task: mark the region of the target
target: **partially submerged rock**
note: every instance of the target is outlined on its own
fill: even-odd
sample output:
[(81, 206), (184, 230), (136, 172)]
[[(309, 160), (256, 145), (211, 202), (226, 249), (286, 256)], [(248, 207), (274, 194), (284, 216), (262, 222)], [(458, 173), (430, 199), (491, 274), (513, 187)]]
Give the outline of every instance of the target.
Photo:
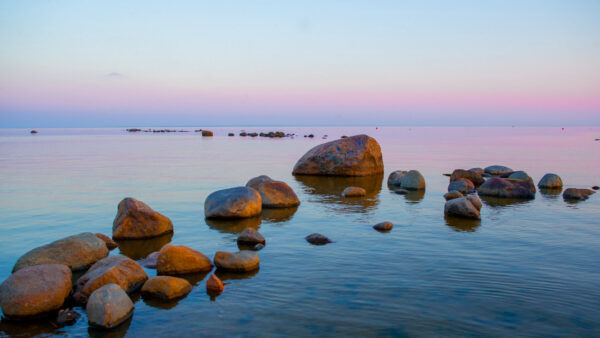
[(257, 191), (251, 188), (245, 187), (236, 187), (213, 192), (207, 197), (204, 204), (205, 214), (205, 218), (246, 218), (260, 215), (262, 208), (262, 201), (261, 197)]
[(563, 196), (564, 200), (585, 200), (589, 198), (589, 196), (595, 193), (595, 191), (588, 189), (573, 188), (569, 188), (564, 191)]
[(400, 186), (402, 178), (409, 172), (407, 171), (398, 170), (393, 172), (389, 175), (388, 180), (387, 182), (388, 186)]
[(409, 170), (403, 177), (401, 181), (400, 187), (407, 190), (421, 190), (425, 189), (425, 180), (419, 171), (415, 170)]
[(202, 136), (213, 136), (213, 132), (208, 130), (202, 130)]
[(447, 201), (445, 205), (444, 210), (445, 215), (459, 217), (475, 219), (480, 219), (480, 210), (482, 206), (481, 202), (476, 195), (469, 195), (469, 196), (452, 199)]
[(106, 329), (110, 329), (115, 327), (122, 323), (133, 314), (134, 306), (130, 298), (124, 290), (117, 284), (110, 283), (103, 286), (92, 293), (87, 304), (86, 309), (88, 320), (90, 325)]
[(510, 168), (505, 166), (499, 165), (491, 165), (493, 166), (489, 166), (484, 169), (485, 173), (492, 175), (498, 176), (512, 173), (514, 171)]
[(59, 310), (56, 320), (58, 325), (61, 326), (73, 325), (77, 320), (77, 319), (81, 317), (81, 314), (71, 309), (61, 309), (63, 310)]
[(481, 174), (482, 174), (483, 170), (479, 171), (473, 170), (474, 169), (481, 169), (479, 168), (475, 168), (468, 170), (458, 169), (454, 170), (451, 176), (450, 175), (450, 180), (451, 182), (460, 180), (461, 179), (467, 179), (472, 182), (475, 187), (477, 187), (483, 183), (484, 183), (484, 180)]
[(260, 243), (264, 245), (265, 244), (266, 244), (265, 238), (256, 230), (252, 228), (247, 228), (238, 236), (237, 241), (239, 243), (253, 245)]
[(82, 276), (77, 280), (73, 297), (79, 304), (85, 304), (92, 292), (107, 284), (113, 283), (118, 285), (124, 290), (129, 293), (133, 292), (140, 288), (148, 278), (147, 274), (137, 262), (127, 257), (120, 255), (106, 257), (96, 263)]
[(118, 246), (116, 242), (114, 241), (109, 237), (105, 235), (100, 233), (96, 233), (95, 235), (99, 238), (104, 241), (106, 245), (108, 250), (112, 250), (116, 248)]
[(559, 189), (563, 187), (563, 183), (561, 179), (558, 175), (551, 173), (546, 173), (538, 183), (538, 187), (541, 189)]
[(324, 245), (332, 242), (329, 238), (321, 234), (317, 233), (313, 233), (305, 237), (305, 240), (310, 243), (314, 245)]
[(258, 190), (259, 186), (265, 183), (271, 182), (275, 181), (273, 179), (266, 175), (261, 175), (251, 179), (246, 183), (246, 187), (252, 188), (256, 190)]
[(141, 265), (147, 268), (155, 269), (157, 268), (157, 264), (159, 253), (159, 251), (155, 251), (157, 252), (154, 252), (149, 255), (140, 262)]
[(362, 197), (366, 195), (366, 190), (360, 187), (346, 187), (342, 193), (342, 196), (347, 197)]
[(213, 267), (209, 258), (202, 253), (182, 245), (172, 245), (168, 244), (161, 249), (158, 256), (157, 265), (157, 273), (160, 275), (175, 275), (210, 271)]
[(389, 222), (385, 221), (387, 222), (382, 222), (374, 225), (373, 228), (378, 231), (382, 232), (389, 231), (393, 228), (393, 223)]
[(40, 265), (25, 267), (17, 271), (7, 278), (0, 286), (0, 307), (7, 318), (14, 319), (24, 319), (38, 317), (60, 308), (70, 293), (72, 288), (71, 271), (66, 265), (58, 264), (46, 264)]
[(61, 264), (66, 265), (73, 271), (80, 271), (87, 268), (99, 260), (107, 256), (109, 252), (105, 243), (91, 232), (87, 232), (72, 236), (67, 237), (31, 250), (19, 258), (14, 267), (13, 272), (25, 267), (46, 264)]
[(376, 140), (366, 135), (358, 135), (325, 143), (317, 146), (308, 151), (304, 156), (299, 159), (294, 168), (292, 174), (295, 175), (316, 175), (339, 176), (365, 176), (379, 174), (383, 173), (384, 168), (382, 156), (380, 147)]
[(214, 263), (217, 268), (225, 270), (238, 271), (251, 271), (257, 269), (259, 266), (260, 261), (257, 253), (253, 251), (242, 250), (234, 253), (222, 251), (218, 251), (215, 255), (214, 259)]
[(447, 201), (458, 198), (465, 196), (460, 192), (455, 190), (451, 191), (450, 191), (443, 196), (445, 199)]
[(513, 180), (497, 177), (492, 177), (478, 188), (478, 194), (484, 196), (520, 199), (531, 199), (535, 198), (535, 187), (531, 180)]
[(286, 208), (298, 206), (301, 202), (291, 187), (284, 182), (280, 181), (271, 181), (260, 184), (257, 190), (261, 198), (263, 208)]
[(113, 239), (117, 240), (128, 239), (138, 239), (156, 237), (164, 234), (173, 232), (173, 225), (169, 218), (155, 211), (146, 204), (133, 198), (125, 198), (119, 204), (117, 214), (113, 223)]
[(222, 282), (215, 274), (211, 274), (208, 279), (206, 283), (207, 293), (212, 294), (217, 294), (221, 293), (224, 289), (224, 286)]
[(471, 193), (474, 191), (474, 185), (470, 180), (463, 178), (460, 179), (455, 181), (450, 182), (448, 186), (448, 192), (455, 191), (457, 191), (464, 195)]
[(144, 298), (155, 298), (166, 301), (177, 299), (185, 296), (192, 291), (192, 286), (186, 279), (169, 276), (157, 276), (151, 278), (145, 282), (141, 290), (141, 293)]

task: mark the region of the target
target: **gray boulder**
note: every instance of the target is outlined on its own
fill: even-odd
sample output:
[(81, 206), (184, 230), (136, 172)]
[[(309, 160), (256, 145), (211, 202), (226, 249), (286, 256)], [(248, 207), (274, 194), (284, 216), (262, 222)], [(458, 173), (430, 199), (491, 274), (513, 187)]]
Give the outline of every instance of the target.
[(469, 195), (471, 196), (457, 198), (447, 201), (445, 205), (444, 210), (445, 215), (450, 216), (475, 219), (480, 219), (480, 210), (482, 205), (479, 199), (474, 195)]
[(538, 183), (538, 187), (544, 189), (560, 189), (563, 187), (563, 183), (561, 179), (558, 175), (551, 173), (546, 173)]
[(400, 187), (407, 190), (421, 190), (425, 189), (425, 180), (419, 171), (415, 170), (410, 170), (402, 178)]
[(244, 218), (258, 216), (262, 210), (262, 200), (260, 194), (254, 189), (246, 187), (236, 187), (213, 192), (207, 197), (204, 204), (205, 214), (205, 218)]
[(514, 171), (507, 177), (511, 179), (524, 180), (528, 180), (532, 178), (524, 171)]
[(388, 180), (387, 182), (388, 186), (400, 186), (402, 178), (408, 173), (408, 171), (404, 171), (398, 170), (393, 172), (389, 175)]
[(484, 196), (520, 199), (531, 199), (535, 198), (535, 187), (531, 180), (513, 180), (496, 177), (488, 179), (488, 180), (478, 188), (478, 194)]
[(595, 193), (596, 192), (590, 189), (569, 188), (564, 191), (563, 196), (564, 200), (585, 200), (589, 198), (589, 196)]
[(457, 191), (464, 195), (471, 193), (474, 191), (474, 186), (472, 182), (466, 179), (460, 179), (462, 180), (450, 182), (448, 188), (448, 192), (455, 191)]
[(114, 328), (125, 321), (133, 314), (134, 306), (133, 302), (124, 290), (117, 284), (110, 283), (103, 286), (92, 293), (89, 298), (86, 308), (87, 315), (89, 323), (92, 326), (108, 329)]

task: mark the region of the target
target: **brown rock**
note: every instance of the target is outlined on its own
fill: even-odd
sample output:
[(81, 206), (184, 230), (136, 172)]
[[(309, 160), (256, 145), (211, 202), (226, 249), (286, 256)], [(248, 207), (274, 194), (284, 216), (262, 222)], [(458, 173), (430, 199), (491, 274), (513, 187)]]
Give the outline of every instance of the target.
[(324, 245), (332, 242), (329, 238), (321, 234), (317, 233), (313, 233), (305, 237), (305, 240), (310, 243), (314, 245)]
[(213, 136), (213, 132), (208, 130), (202, 130), (202, 136)]
[(402, 179), (408, 172), (409, 171), (404, 171), (398, 170), (393, 172), (389, 175), (388, 180), (387, 182), (388, 186), (400, 186), (401, 184)]
[(260, 185), (257, 190), (261, 197), (263, 208), (286, 208), (298, 206), (301, 202), (291, 187), (284, 182), (280, 181), (273, 181), (269, 182), (266, 182)]
[(0, 307), (7, 318), (18, 319), (22, 319), (44, 315), (51, 311), (59, 309), (70, 294), (72, 285), (71, 278), (71, 271), (66, 265), (58, 264), (46, 264), (26, 267), (25, 267), (14, 273), (5, 280), (0, 286)]
[(157, 263), (157, 273), (160, 275), (175, 275), (209, 271), (213, 268), (210, 259), (202, 253), (182, 245), (169, 245), (164, 246), (159, 253)]
[(374, 229), (378, 231), (384, 232), (385, 231), (390, 231), (393, 227), (393, 223), (389, 222), (382, 222), (373, 226)]
[(227, 270), (244, 272), (242, 271), (250, 271), (254, 270), (258, 268), (260, 261), (257, 252), (244, 250), (239, 252), (234, 253), (222, 251), (218, 251), (215, 255), (214, 260), (215, 265), (220, 269)]
[(103, 286), (93, 292), (90, 296), (86, 308), (88, 320), (90, 325), (106, 329), (110, 329), (115, 327), (122, 323), (133, 314), (134, 306), (130, 298), (124, 290), (117, 284), (110, 283)]
[(254, 189), (246, 187), (236, 187), (213, 192), (207, 197), (204, 204), (205, 214), (205, 218), (244, 218), (258, 216), (262, 210), (262, 200), (260, 194)]
[(46, 264), (61, 264), (66, 265), (73, 271), (79, 271), (87, 268), (99, 260), (107, 256), (109, 252), (105, 243), (92, 233), (88, 232), (72, 236), (67, 237), (31, 250), (19, 258), (14, 267), (13, 272), (25, 267), (30, 266)]
[(366, 195), (366, 190), (360, 187), (346, 187), (342, 193), (342, 196), (347, 197), (362, 197)]
[(316, 175), (339, 176), (363, 176), (379, 174), (383, 173), (384, 169), (382, 156), (380, 147), (376, 140), (366, 135), (358, 135), (325, 143), (317, 146), (308, 151), (303, 157), (299, 159), (294, 168), (292, 174), (295, 175)]
[(86, 303), (88, 298), (93, 291), (107, 284), (113, 283), (117, 284), (124, 290), (129, 293), (138, 289), (148, 278), (147, 274), (137, 262), (127, 257), (120, 255), (106, 257), (95, 264), (82, 276), (77, 280), (73, 297), (80, 304)]
[(585, 200), (589, 198), (589, 196), (595, 193), (595, 191), (588, 189), (571, 188), (567, 188), (564, 192), (562, 197), (566, 200)]
[(251, 179), (246, 183), (246, 187), (252, 188), (258, 191), (258, 187), (263, 184), (266, 183), (274, 181), (273, 179), (266, 175), (261, 175)]
[(536, 190), (532, 180), (514, 180), (497, 177), (493, 177), (489, 179), (478, 188), (478, 194), (482, 196), (486, 196), (506, 198), (525, 199), (531, 199), (535, 198), (535, 192)]
[(445, 194), (444, 197), (446, 200), (447, 201), (457, 198), (463, 197), (464, 195), (458, 191), (454, 190)]
[(192, 291), (192, 286), (186, 279), (169, 276), (157, 276), (151, 278), (145, 282), (141, 290), (142, 296), (145, 298), (156, 298), (167, 301), (183, 297)]
[(247, 228), (238, 236), (237, 241), (238, 243), (249, 244), (255, 244), (260, 243), (264, 245), (266, 243), (265, 239), (259, 232), (252, 228)]
[[(468, 180), (472, 182), (475, 187), (477, 187), (485, 182), (481, 174), (484, 170), (479, 171), (471, 170), (456, 169), (456, 171), (455, 169), (450, 177), (450, 182), (456, 181), (463, 178)], [(474, 168), (472, 169), (476, 169), (478, 168)]]
[(220, 293), (224, 290), (224, 286), (222, 282), (215, 274), (211, 274), (206, 283), (207, 292), (210, 293)]
[(118, 211), (113, 224), (113, 239), (117, 240), (128, 239), (137, 239), (154, 237), (173, 232), (173, 226), (169, 218), (155, 211), (150, 207), (144, 203), (133, 198), (125, 198), (118, 204)]
[(460, 217), (466, 218), (479, 219), (480, 215), (481, 203), (477, 197), (473, 195), (468, 195), (470, 196), (452, 199), (446, 202), (444, 210), (445, 215)]
[(94, 234), (99, 238), (104, 241), (106, 245), (108, 250), (112, 250), (114, 249), (118, 246), (116, 242), (115, 242), (109, 237), (105, 235), (100, 233), (99, 233)]

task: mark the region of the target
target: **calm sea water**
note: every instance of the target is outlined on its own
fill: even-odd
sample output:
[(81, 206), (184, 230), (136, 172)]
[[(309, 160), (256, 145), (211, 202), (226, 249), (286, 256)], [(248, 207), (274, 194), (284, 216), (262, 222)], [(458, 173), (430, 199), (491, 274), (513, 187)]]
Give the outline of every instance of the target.
[[(501, 164), (527, 171), (537, 182), (546, 171), (560, 174), (566, 187), (588, 187), (600, 184), (600, 128), (409, 128), (405, 127), (323, 128), (244, 128), (249, 131), (283, 130), (301, 135), (292, 139), (242, 138), (236, 135), (243, 128), (211, 128), (216, 134), (210, 139), (194, 133), (127, 133), (120, 129), (40, 129), (37, 135), (29, 135), (28, 130), (0, 129), (0, 279), (6, 279), (19, 256), (35, 247), (66, 236), (87, 231), (110, 234), (119, 201), (129, 196), (142, 200), (174, 221), (174, 235), (142, 242), (124, 243), (110, 254), (122, 253), (138, 260), (168, 242), (189, 246), (211, 257), (219, 250), (237, 251), (236, 234), (248, 226), (258, 228), (268, 241), (260, 252), (261, 270), (250, 274), (220, 275), (228, 284), (223, 294), (213, 299), (205, 293), (205, 275), (187, 276), (197, 286), (186, 298), (169, 304), (149, 302), (134, 294), (135, 308), (133, 318), (108, 335), (133, 337), (219, 335), (420, 336), (600, 336), (600, 195), (578, 203), (566, 203), (561, 196), (537, 193), (535, 201), (484, 200), (481, 222), (446, 220), (442, 214), (448, 178), (441, 174), (460, 168)], [(327, 140), (362, 133), (375, 137), (382, 147), (386, 176), (356, 179), (293, 177), (290, 172), (297, 159), (312, 147)], [(205, 221), (202, 206), (208, 194), (216, 190), (245, 184), (247, 180), (262, 173), (290, 184), (303, 203), (295, 210), (265, 211), (260, 219), (237, 222)], [(83, 308), (75, 308), (84, 315), (74, 326), (58, 328), (46, 320), (23, 324), (1, 320), (0, 335), (33, 335), (102, 336), (107, 333), (89, 329)], [(427, 181), (425, 194), (396, 195), (384, 183), (390, 171), (399, 170), (419, 169)], [(344, 200), (339, 193), (350, 184), (364, 186), (369, 194), (363, 200)], [(325, 246), (311, 246), (303, 238), (314, 231), (327, 235), (335, 242)], [(370, 226), (385, 220), (396, 224), (390, 233), (377, 233)], [(156, 276), (156, 270), (147, 269), (148, 276)], [(314, 132), (315, 139), (301, 137)]]

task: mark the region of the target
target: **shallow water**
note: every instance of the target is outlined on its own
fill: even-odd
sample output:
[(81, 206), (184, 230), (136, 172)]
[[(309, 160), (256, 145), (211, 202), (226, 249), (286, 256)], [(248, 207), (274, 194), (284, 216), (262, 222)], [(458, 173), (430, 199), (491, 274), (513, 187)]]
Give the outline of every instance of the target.
[[(229, 283), (221, 295), (212, 299), (205, 291), (206, 274), (187, 276), (196, 286), (186, 298), (169, 304), (146, 301), (134, 294), (135, 308), (133, 318), (108, 335), (115, 336), (267, 335), (496, 336), (598, 336), (600, 332), (600, 194), (595, 194), (587, 201), (568, 203), (559, 195), (537, 193), (535, 201), (484, 200), (481, 222), (443, 218), (443, 207), (448, 178), (442, 175), (455, 169), (500, 164), (527, 171), (536, 183), (547, 171), (560, 174), (566, 187), (587, 187), (600, 184), (600, 128), (426, 128), (386, 127), (342, 128), (322, 127), (300, 128), (245, 127), (247, 131), (285, 130), (301, 136), (282, 139), (238, 137), (239, 128), (210, 128), (216, 132), (212, 139), (193, 133), (127, 133), (120, 129), (39, 129), (37, 136), (20, 129), (0, 129), (0, 279), (6, 279), (19, 256), (35, 247), (69, 235), (87, 231), (110, 234), (118, 202), (127, 195), (142, 200), (174, 221), (175, 235), (141, 242), (126, 242), (110, 254), (122, 253), (139, 260), (168, 242), (187, 245), (212, 257), (219, 250), (237, 251), (236, 234), (248, 226), (259, 229), (268, 242), (260, 252), (261, 268), (250, 274), (220, 274)], [(367, 178), (337, 178), (293, 177), (290, 172), (297, 159), (313, 146), (339, 136), (367, 133), (381, 143), (386, 175)], [(302, 203), (297, 209), (264, 211), (262, 217), (238, 222), (205, 221), (202, 206), (208, 194), (216, 190), (245, 184), (248, 179), (263, 174), (287, 182), (297, 193)], [(89, 329), (83, 308), (75, 309), (84, 315), (75, 325), (59, 328), (47, 319), (30, 323), (0, 322), (0, 335), (82, 335), (103, 336), (108, 333)], [(422, 194), (397, 195), (384, 183), (391, 171), (417, 169), (426, 177), (427, 191)], [(339, 194), (349, 184), (362, 186), (368, 191), (365, 199), (343, 199)], [(324, 246), (311, 246), (303, 238), (314, 231), (325, 234), (335, 242)], [(377, 233), (370, 226), (385, 220), (396, 224), (390, 233)], [(315, 139), (301, 137), (314, 132)], [(149, 277), (157, 272), (147, 268)]]

